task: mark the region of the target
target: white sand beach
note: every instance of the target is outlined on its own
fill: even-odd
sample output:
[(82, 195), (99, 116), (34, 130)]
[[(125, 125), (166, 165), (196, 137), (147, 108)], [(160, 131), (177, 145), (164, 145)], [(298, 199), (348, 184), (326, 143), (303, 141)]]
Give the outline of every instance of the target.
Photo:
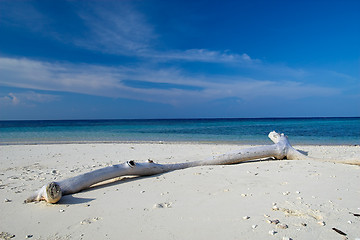
[[(148, 177), (128, 178), (92, 188), (76, 194), (64, 196), (58, 204), (49, 204), (44, 202), (23, 204), (24, 200), (33, 192), (48, 182), (67, 178), (96, 169), (130, 160), (143, 161), (150, 159), (159, 163), (174, 163), (199, 160), (215, 155), (241, 148), (251, 147), (225, 144), (175, 143), (124, 143), (90, 144), (13, 145), (0, 146), (0, 210), (1, 214), (0, 227), (1, 237), (5, 239), (124, 239), (302, 239), (360, 239), (360, 183), (360, 166), (303, 160), (288, 160), (253, 162), (222, 166), (196, 167)], [(360, 158), (360, 146), (293, 146), (312, 156), (322, 158)]]

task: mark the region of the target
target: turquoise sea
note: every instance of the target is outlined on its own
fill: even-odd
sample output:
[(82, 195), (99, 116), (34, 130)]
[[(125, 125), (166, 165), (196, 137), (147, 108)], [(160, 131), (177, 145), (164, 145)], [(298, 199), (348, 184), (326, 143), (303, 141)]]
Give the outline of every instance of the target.
[(36, 121), (0, 121), (0, 144), (29, 144), (85, 142), (118, 142), (137, 141), (192, 142), (196, 141), (205, 142), (224, 142), (238, 144), (262, 144), (271, 143), (266, 134), (273, 130), (287, 134), (292, 144), (347, 145), (360, 145), (360, 118), (260, 118), (258, 119), (162, 119), (140, 120), (58, 120)]

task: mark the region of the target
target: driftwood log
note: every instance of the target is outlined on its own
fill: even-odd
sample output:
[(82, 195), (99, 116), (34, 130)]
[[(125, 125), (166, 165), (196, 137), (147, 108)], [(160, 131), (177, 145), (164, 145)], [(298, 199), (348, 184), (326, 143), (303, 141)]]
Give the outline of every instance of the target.
[[(197, 161), (173, 164), (157, 164), (150, 160), (140, 163), (132, 161), (99, 169), (57, 182), (52, 182), (45, 185), (39, 190), (26, 199), (25, 202), (44, 201), (51, 203), (55, 203), (59, 201), (63, 195), (66, 195), (76, 193), (88, 188), (93, 185), (113, 178), (125, 176), (146, 176), (158, 174), (176, 170), (199, 166), (210, 165), (222, 165), (238, 163), (253, 160), (260, 160), (266, 158), (296, 160), (304, 159), (305, 160), (324, 160), (311, 158), (303, 154), (292, 147), (284, 134), (279, 134), (273, 131), (268, 136), (275, 144), (242, 149), (236, 151), (211, 157), (201, 161)], [(347, 162), (328, 159), (324, 161), (331, 161), (352, 164), (358, 164), (360, 163), (351, 161)]]

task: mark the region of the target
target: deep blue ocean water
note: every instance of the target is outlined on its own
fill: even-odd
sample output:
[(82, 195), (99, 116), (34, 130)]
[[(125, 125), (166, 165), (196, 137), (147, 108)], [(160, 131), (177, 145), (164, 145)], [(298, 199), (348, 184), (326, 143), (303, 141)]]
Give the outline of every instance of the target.
[(141, 120), (71, 120), (27, 121), (0, 121), (0, 144), (36, 143), (77, 142), (107, 142), (140, 141), (169, 141), (176, 142), (180, 141), (191, 142), (195, 141), (206, 142), (227, 142), (237, 144), (262, 144), (271, 143), (266, 134), (273, 130), (284, 133), (288, 136), (292, 144), (350, 145), (360, 145), (360, 118), (266, 118), (264, 119), (163, 119)]

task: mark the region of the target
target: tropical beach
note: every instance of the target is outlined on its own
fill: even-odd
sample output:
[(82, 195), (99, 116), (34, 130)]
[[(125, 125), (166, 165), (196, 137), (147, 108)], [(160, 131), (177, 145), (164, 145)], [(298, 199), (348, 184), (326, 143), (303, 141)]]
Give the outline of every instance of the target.
[[(0, 224), (2, 238), (63, 239), (115, 239), (121, 236), (131, 239), (139, 239), (150, 236), (159, 239), (220, 239), (356, 239), (360, 237), (359, 229), (360, 195), (358, 184), (360, 176), (359, 166), (320, 161), (298, 160), (270, 160), (229, 165), (195, 167), (147, 177), (128, 177), (118, 178), (75, 194), (63, 196), (59, 203), (53, 204), (42, 202), (25, 204), (24, 201), (31, 193), (50, 181), (57, 181), (97, 169), (131, 160), (142, 162), (149, 160), (160, 163), (177, 163), (205, 159), (209, 157), (242, 148), (254, 147), (245, 145), (193, 143), (140, 143), (9, 145), (0, 146), (1, 176), (0, 190), (1, 198), (0, 208), (4, 220)], [(294, 147), (313, 157), (337, 159), (360, 159), (360, 146), (320, 146), (300, 145)]]
[(209, 240), (226, 239), (242, 240), (253, 239), (301, 240), (316, 239), (360, 240), (360, 104), (359, 43), (360, 1), (253, 1), (161, 0), (84, 1), (0, 0), (0, 239), (70, 240), (117, 239), (137, 240), (152, 239), (166, 240), (199, 239)]

